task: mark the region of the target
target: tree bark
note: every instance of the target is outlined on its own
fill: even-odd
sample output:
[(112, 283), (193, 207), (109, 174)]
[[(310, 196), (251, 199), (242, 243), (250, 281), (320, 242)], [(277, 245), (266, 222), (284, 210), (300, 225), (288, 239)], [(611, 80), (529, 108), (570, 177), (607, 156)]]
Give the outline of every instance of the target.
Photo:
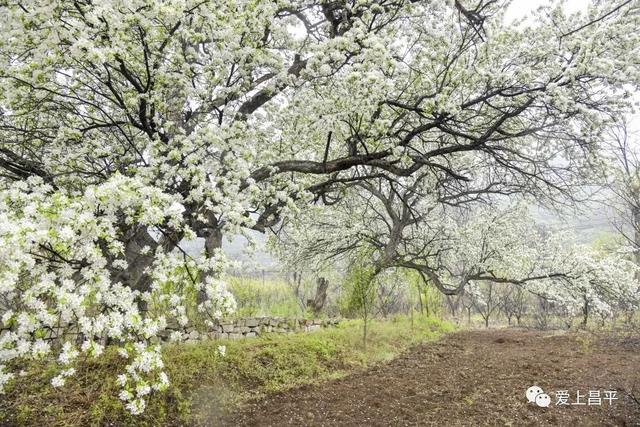
[(329, 284), (328, 280), (323, 277), (319, 277), (316, 282), (316, 293), (314, 299), (309, 299), (307, 302), (308, 307), (312, 309), (314, 316), (318, 316), (322, 310), (325, 304), (327, 296), (327, 292)]
[[(634, 247), (635, 245), (634, 260), (636, 266), (640, 266), (640, 207), (635, 205), (632, 209), (632, 217), (634, 232)], [(640, 281), (640, 271), (636, 271), (635, 276), (636, 281)], [(635, 200), (638, 200), (640, 195), (635, 194)]]
[[(149, 233), (145, 226), (125, 231), (126, 238), (124, 256), (127, 263), (127, 268), (123, 270), (110, 268), (111, 277), (113, 282), (120, 282), (134, 290), (141, 292), (149, 291), (151, 286), (152, 281), (147, 269), (152, 266), (154, 259), (154, 251), (161, 245), (170, 250), (175, 246), (175, 242), (167, 240), (160, 242), (156, 241)], [(145, 301), (138, 300), (138, 306), (141, 312), (146, 312), (148, 308)], [(149, 248), (147, 252), (143, 254), (145, 246)], [(113, 261), (112, 257), (108, 257), (109, 261)]]
[(422, 290), (420, 285), (418, 285), (418, 293), (420, 312), (422, 316), (424, 313), (423, 303), (422, 296)]
[(589, 312), (589, 305), (588, 300), (585, 296), (584, 298), (584, 303), (582, 311), (583, 311), (583, 318), (582, 325), (586, 330), (588, 320)]
[[(200, 236), (204, 237), (205, 255), (208, 259), (214, 256), (217, 249), (221, 249), (223, 238), (222, 230), (218, 226), (201, 229)], [(205, 302), (207, 298), (206, 292), (202, 288), (198, 292), (198, 304)], [(201, 274), (201, 283), (205, 283), (206, 279), (212, 275), (211, 272), (205, 272)]]

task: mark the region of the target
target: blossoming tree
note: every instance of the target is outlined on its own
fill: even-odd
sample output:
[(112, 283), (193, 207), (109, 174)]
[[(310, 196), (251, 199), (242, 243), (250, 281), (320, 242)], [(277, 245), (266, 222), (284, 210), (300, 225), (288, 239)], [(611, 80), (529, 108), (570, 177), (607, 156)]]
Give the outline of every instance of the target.
[[(99, 355), (103, 342), (118, 344), (132, 363), (120, 379), (124, 398), (133, 414), (143, 411), (148, 394), (167, 385), (158, 350), (148, 345), (170, 316), (186, 323), (191, 312), (186, 296), (197, 294), (196, 311), (214, 319), (234, 307), (219, 276), (225, 265), (221, 248), (223, 235), (265, 230), (313, 200), (329, 205), (342, 198), (345, 186), (390, 178), (428, 182), (442, 198), (452, 191), (463, 196), (471, 183), (492, 193), (530, 192), (551, 197), (569, 188), (589, 164), (607, 119), (628, 107), (628, 87), (637, 83), (638, 15), (635, 1), (614, 5), (597, 2), (583, 15), (567, 15), (556, 5), (539, 11), (535, 22), (505, 25), (501, 6), (494, 2), (385, 0), (213, 1), (39, 1), (3, 2), (0, 23), (0, 214), (3, 220), (0, 236), (0, 299), (3, 311), (0, 344), (0, 388), (9, 378), (6, 361), (56, 354), (64, 369), (51, 381), (58, 386), (74, 372), (71, 363), (81, 351)], [(203, 237), (206, 251), (196, 260), (180, 250), (182, 240)]]

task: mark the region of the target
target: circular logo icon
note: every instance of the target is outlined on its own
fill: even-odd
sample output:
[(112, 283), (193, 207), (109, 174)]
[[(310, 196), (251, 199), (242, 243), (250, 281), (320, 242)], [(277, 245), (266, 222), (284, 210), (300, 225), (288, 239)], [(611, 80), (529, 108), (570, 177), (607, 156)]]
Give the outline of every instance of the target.
[(527, 389), (526, 393), (526, 397), (529, 403), (531, 403), (535, 402), (536, 396), (545, 392), (543, 390), (541, 387), (537, 386), (532, 386)]
[(549, 395), (545, 393), (541, 393), (537, 395), (535, 399), (535, 403), (540, 407), (549, 407), (550, 403), (551, 403), (551, 399)]

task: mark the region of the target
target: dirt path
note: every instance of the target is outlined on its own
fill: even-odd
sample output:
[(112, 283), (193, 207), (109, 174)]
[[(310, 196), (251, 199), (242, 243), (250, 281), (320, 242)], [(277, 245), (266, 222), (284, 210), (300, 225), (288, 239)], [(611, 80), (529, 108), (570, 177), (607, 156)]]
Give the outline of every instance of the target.
[[(640, 408), (625, 391), (640, 384), (640, 349), (624, 343), (587, 345), (572, 335), (552, 335), (548, 333), (513, 330), (490, 330), (455, 333), (437, 342), (417, 347), (393, 361), (361, 373), (320, 385), (303, 387), (248, 404), (240, 416), (226, 421), (226, 425), (282, 426), (347, 426), (464, 425), (473, 426), (496, 425), (559, 425), (563, 426), (640, 425)], [(616, 390), (618, 399), (600, 406), (556, 406), (556, 390), (570, 390), (572, 403), (578, 390), (583, 396), (590, 391)], [(533, 384), (543, 388), (551, 397), (551, 407), (543, 408), (526, 401), (525, 392)]]

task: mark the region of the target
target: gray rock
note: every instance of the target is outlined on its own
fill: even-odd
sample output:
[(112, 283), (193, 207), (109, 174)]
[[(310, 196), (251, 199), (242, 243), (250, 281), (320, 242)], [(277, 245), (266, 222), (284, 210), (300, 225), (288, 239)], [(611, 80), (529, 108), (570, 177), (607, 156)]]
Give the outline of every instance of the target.
[(177, 330), (181, 328), (179, 324), (175, 318), (170, 318), (167, 320), (167, 324), (166, 328), (169, 329), (173, 330)]

